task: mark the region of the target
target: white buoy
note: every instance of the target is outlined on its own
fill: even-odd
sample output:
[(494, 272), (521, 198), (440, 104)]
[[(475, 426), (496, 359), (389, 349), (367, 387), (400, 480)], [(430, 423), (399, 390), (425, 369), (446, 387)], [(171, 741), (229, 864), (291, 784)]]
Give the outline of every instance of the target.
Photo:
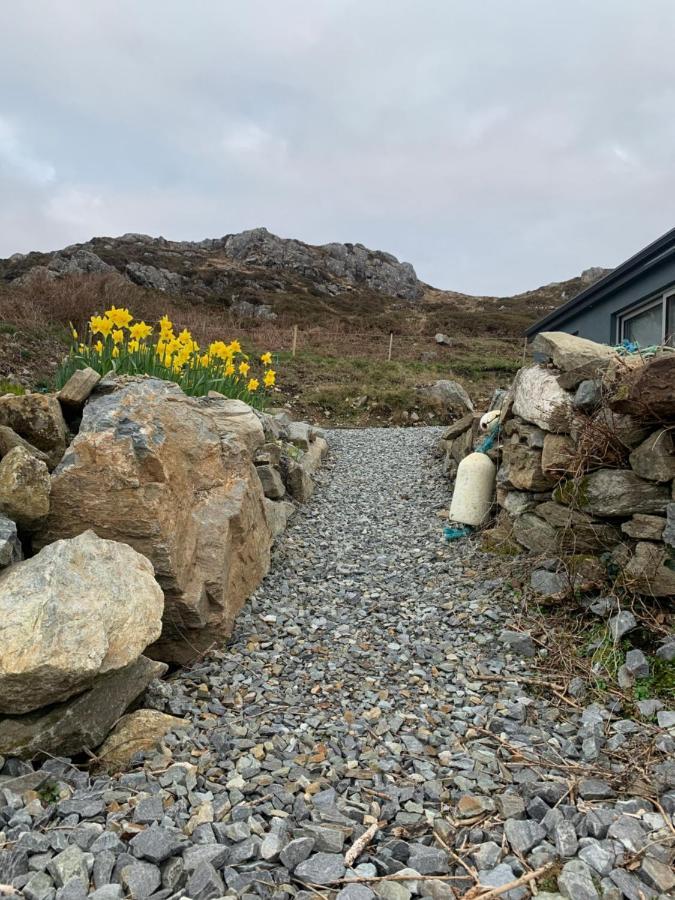
[(496, 466), (485, 453), (473, 452), (465, 457), (459, 464), (455, 482), (449, 515), (450, 521), (472, 526), (478, 526), (485, 520), (491, 508), (496, 478)]
[(482, 431), (488, 431), (491, 425), (495, 420), (499, 418), (500, 414), (500, 410), (491, 410), (482, 416), (479, 422), (479, 426)]

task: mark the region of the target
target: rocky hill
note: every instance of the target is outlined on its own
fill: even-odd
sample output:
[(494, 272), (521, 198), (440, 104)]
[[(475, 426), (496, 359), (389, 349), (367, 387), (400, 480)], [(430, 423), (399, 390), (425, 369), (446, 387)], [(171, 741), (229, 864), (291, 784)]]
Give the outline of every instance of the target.
[[(276, 236), (263, 227), (235, 234), (195, 242), (170, 240), (133, 233), (114, 238), (99, 237), (49, 253), (16, 254), (0, 262), (0, 284), (22, 286), (43, 279), (54, 280), (71, 275), (116, 275), (144, 289), (197, 301), (216, 303), (246, 317), (272, 319), (281, 313), (299, 312), (302, 319), (308, 298), (339, 300), (337, 309), (362, 315), (374, 306), (379, 308), (386, 297), (396, 309), (402, 300), (414, 304), (413, 314), (433, 319), (429, 326), (435, 326), (434, 310), (447, 313), (458, 312), (462, 319), (476, 315), (478, 330), (489, 321), (505, 324), (513, 316), (516, 333), (534, 319), (554, 308), (610, 270), (590, 268), (577, 277), (564, 282), (554, 283), (511, 297), (478, 297), (434, 288), (419, 280), (412, 265), (384, 252), (369, 249), (360, 244), (331, 243), (318, 246)], [(325, 310), (326, 306), (316, 302), (312, 305)], [(450, 318), (448, 326), (456, 325)]]
[(297, 240), (277, 237), (263, 227), (222, 237), (195, 242), (175, 241), (138, 234), (126, 234), (117, 238), (97, 238), (50, 253), (16, 254), (6, 260), (0, 260), (0, 278), (6, 282), (24, 282), (39, 277), (56, 278), (65, 275), (118, 273), (141, 287), (170, 294), (223, 302), (236, 308), (249, 303), (242, 311), (267, 318), (273, 312), (265, 301), (266, 296), (281, 292), (334, 296), (363, 289), (411, 301), (419, 299), (425, 291), (411, 264), (399, 262), (392, 254), (371, 250), (360, 244), (332, 243), (315, 247)]

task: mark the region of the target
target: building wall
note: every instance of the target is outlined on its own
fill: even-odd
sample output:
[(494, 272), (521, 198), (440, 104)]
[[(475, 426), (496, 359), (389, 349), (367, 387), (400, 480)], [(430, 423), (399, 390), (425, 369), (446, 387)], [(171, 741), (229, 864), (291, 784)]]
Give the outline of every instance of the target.
[(618, 314), (638, 303), (675, 287), (675, 258), (671, 257), (659, 263), (653, 263), (643, 272), (631, 279), (630, 283), (613, 289), (610, 294), (586, 306), (581, 310), (562, 315), (547, 323), (544, 330), (549, 331), (562, 331), (579, 334), (579, 336), (599, 342), (612, 344), (616, 343), (616, 323)]

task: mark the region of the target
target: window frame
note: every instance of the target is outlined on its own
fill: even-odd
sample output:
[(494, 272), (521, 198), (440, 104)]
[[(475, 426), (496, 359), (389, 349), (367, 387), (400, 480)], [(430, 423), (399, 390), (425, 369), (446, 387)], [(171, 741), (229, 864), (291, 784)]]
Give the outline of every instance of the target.
[(628, 308), (617, 315), (617, 344), (619, 344), (625, 339), (624, 329), (625, 323), (631, 319), (646, 312), (651, 309), (660, 306), (661, 308), (661, 332), (659, 340), (659, 344), (665, 344), (668, 324), (667, 319), (668, 300), (675, 295), (675, 287), (670, 289), (656, 296), (650, 298)]

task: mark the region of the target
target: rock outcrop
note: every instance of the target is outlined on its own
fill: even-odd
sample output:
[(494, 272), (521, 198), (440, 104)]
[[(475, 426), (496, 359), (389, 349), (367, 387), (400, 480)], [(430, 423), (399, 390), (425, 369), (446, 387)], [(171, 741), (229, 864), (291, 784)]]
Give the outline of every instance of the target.
[(263, 227), (224, 237), (220, 243), (227, 256), (236, 260), (242, 260), (254, 265), (292, 271), (311, 278), (324, 280), (323, 272), (327, 272), (337, 280), (337, 293), (340, 281), (350, 284), (362, 283), (376, 291), (411, 300), (417, 299), (423, 291), (411, 264), (399, 262), (393, 255), (379, 251), (372, 251), (360, 244), (331, 243), (319, 246), (312, 246), (297, 240), (279, 238)]
[(56, 541), (31, 558), (12, 566), (0, 575), (0, 713), (13, 714), (26, 713), (47, 705), (61, 702), (88, 687), (97, 676), (119, 670), (136, 661), (146, 647), (160, 636), (164, 603), (162, 592), (154, 577), (151, 563), (126, 544), (101, 539), (90, 530), (74, 538)]
[[(392, 254), (368, 249), (361, 244), (332, 243), (316, 246), (297, 240), (280, 238), (263, 227), (197, 242), (174, 241), (137, 234), (124, 235), (116, 238), (99, 238), (49, 254), (16, 255), (8, 260), (0, 260), (0, 273), (5, 279), (22, 284), (69, 275), (94, 274), (123, 277), (145, 288), (163, 293), (218, 298), (229, 296), (230, 307), (237, 315), (259, 318), (275, 318), (275, 313), (256, 295), (256, 291), (297, 289), (334, 295), (362, 289), (412, 301), (421, 298), (424, 288), (411, 264), (399, 261)], [(242, 297), (242, 283), (249, 294)]]
[(245, 418), (223, 397), (189, 398), (174, 384), (148, 378), (122, 379), (111, 393), (94, 393), (84, 409), (80, 430), (52, 477), (51, 510), (35, 541), (40, 545), (93, 528), (99, 536), (129, 544), (151, 561), (166, 598), (161, 639), (149, 651), (154, 657), (182, 664), (230, 633), (237, 611), (268, 569), (271, 538), (263, 503), (263, 491), (250, 457), (251, 431), (241, 428)]

